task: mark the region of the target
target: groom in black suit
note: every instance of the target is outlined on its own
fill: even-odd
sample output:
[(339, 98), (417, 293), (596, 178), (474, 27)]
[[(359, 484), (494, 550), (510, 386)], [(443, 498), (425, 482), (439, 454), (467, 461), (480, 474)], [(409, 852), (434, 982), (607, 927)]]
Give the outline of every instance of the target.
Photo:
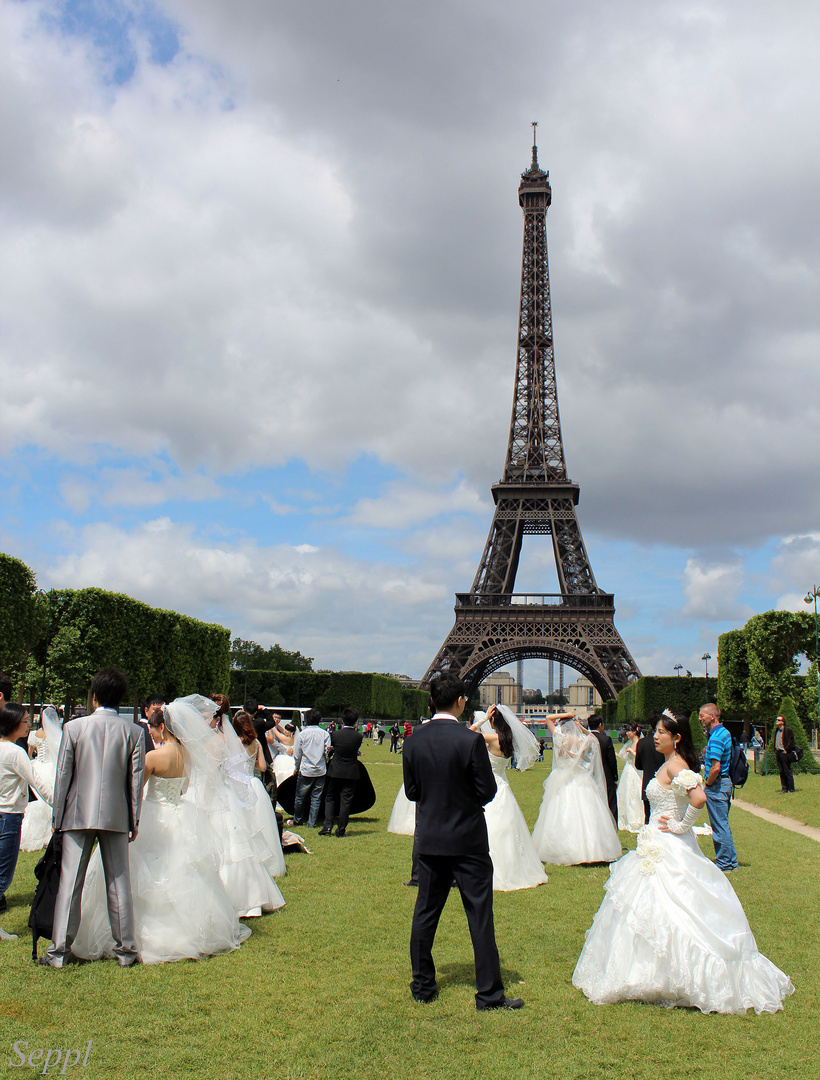
[(436, 711), (430, 722), (416, 728), (412, 738), (405, 741), (403, 756), (404, 785), (407, 798), (416, 804), (416, 841), (418, 849), (418, 893), (411, 930), (412, 996), (419, 1002), (431, 1002), (438, 994), (432, 951), (437, 926), (454, 878), (461, 893), (474, 950), (476, 977), (476, 1009), (521, 1008), (524, 1000), (505, 998), (494, 932), (492, 883), (493, 871), (483, 807), (494, 798), (497, 788), (483, 738), (457, 722), (466, 704), (464, 683), (448, 672), (432, 678), (429, 691)]

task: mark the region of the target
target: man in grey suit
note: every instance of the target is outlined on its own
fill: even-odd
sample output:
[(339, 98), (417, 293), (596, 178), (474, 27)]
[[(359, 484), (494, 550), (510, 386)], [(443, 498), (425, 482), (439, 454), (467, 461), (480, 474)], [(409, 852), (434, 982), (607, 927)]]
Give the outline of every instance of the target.
[(139, 961), (134, 934), (128, 844), (136, 838), (141, 807), (144, 764), (144, 739), (141, 727), (119, 716), (118, 708), (129, 686), (124, 673), (106, 668), (96, 675), (91, 686), (93, 714), (65, 723), (57, 764), (53, 805), (53, 826), (63, 834), (60, 886), (54, 911), (53, 943), (40, 962), (60, 969), (69, 961), (71, 945), (80, 924), (82, 889), (95, 838), (99, 843), (106, 884), (109, 921), (115, 944), (114, 952), (120, 967), (129, 967)]

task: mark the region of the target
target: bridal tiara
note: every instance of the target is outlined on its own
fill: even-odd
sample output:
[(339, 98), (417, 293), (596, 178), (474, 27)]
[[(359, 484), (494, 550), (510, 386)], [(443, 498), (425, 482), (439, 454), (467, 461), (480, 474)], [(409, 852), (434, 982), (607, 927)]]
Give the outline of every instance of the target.
[(677, 722), (675, 715), (667, 708), (663, 710), (662, 715), (668, 718), (674, 722)]

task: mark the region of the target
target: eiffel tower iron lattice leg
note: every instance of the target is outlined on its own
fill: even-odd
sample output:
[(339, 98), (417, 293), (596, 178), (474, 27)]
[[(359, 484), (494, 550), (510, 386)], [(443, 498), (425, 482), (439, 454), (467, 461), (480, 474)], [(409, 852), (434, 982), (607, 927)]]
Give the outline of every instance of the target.
[[(579, 486), (568, 479), (561, 433), (554, 360), (545, 214), (552, 200), (548, 175), (538, 165), (534, 140), (531, 167), (522, 174), (519, 194), (524, 220), (518, 350), (510, 432), (503, 480), (492, 488), (496, 512), (470, 593), (456, 595), (455, 625), (422, 680), (425, 685), (437, 671), (453, 670), (466, 682), (470, 693), (495, 669), (521, 659), (544, 658), (565, 663), (589, 679), (606, 701), (640, 673), (614, 624), (614, 597), (598, 588), (585, 549), (575, 509), (579, 500)], [(524, 535), (551, 536), (560, 594), (515, 594), (514, 587)]]

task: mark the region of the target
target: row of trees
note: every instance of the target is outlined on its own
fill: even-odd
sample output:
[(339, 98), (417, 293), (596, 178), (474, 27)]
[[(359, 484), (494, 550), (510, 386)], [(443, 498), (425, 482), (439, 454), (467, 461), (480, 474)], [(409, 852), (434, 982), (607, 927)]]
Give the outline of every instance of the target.
[(103, 667), (118, 667), (127, 673), (135, 700), (155, 691), (170, 698), (195, 692), (226, 692), (229, 684), (230, 658), (230, 631), (220, 625), (201, 622), (176, 612), (156, 609), (127, 596), (95, 588), (77, 590), (57, 589), (38, 593), (34, 575), (22, 561), (0, 553), (0, 608), (4, 612), (0, 640), (0, 668), (8, 673), (16, 685), (18, 700), (44, 700), (65, 703), (84, 702), (94, 674)]

